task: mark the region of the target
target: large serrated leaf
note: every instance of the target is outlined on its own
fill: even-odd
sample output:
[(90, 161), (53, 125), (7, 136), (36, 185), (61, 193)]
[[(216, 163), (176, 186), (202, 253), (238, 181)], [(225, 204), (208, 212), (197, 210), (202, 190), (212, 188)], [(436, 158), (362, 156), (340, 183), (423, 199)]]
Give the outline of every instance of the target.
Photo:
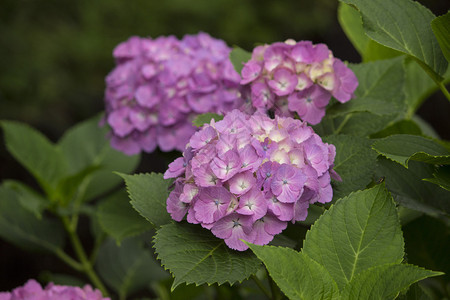
[(226, 282), (233, 284), (237, 282), (241, 282), (256, 272), (260, 265), (260, 261), (249, 251), (241, 252), (230, 249), (226, 245), (223, 240), (214, 237), (212, 233), (197, 224), (179, 223), (174, 223), (165, 225), (158, 229), (154, 241), (154, 246), (162, 265), (172, 273), (175, 278), (172, 286), (172, 290), (182, 283), (200, 285), (205, 283), (210, 284), (218, 283), (219, 285)]
[(110, 190), (121, 182), (120, 178), (113, 174), (113, 171), (126, 173), (131, 172), (137, 167), (140, 159), (140, 155), (128, 156), (110, 147), (110, 142), (106, 139), (107, 133), (107, 128), (98, 126), (102, 116), (95, 116), (70, 128), (59, 141), (58, 145), (66, 158), (69, 168), (71, 174), (81, 173), (83, 169), (87, 169), (95, 165), (97, 169), (88, 179), (85, 183), (84, 199), (89, 200), (101, 195)]
[(438, 143), (430, 139), (415, 135), (398, 134), (400, 135), (392, 135), (377, 141), (373, 144), (372, 148), (382, 155), (408, 168), (408, 163), (410, 160), (414, 160), (432, 164), (450, 164), (450, 152), (444, 147)]
[(334, 170), (341, 176), (342, 182), (333, 181), (333, 191), (335, 199), (348, 195), (350, 192), (362, 189), (368, 185), (372, 178), (375, 167), (377, 154), (371, 148), (372, 141), (365, 138), (343, 135), (335, 135), (323, 138), (325, 142), (333, 144), (336, 148), (336, 154)]
[(19, 199), (23, 195), (18, 191), (14, 190), (13, 188), (2, 185), (0, 188), (0, 236), (17, 246), (27, 250), (36, 250), (52, 252), (60, 252), (64, 244), (64, 231), (61, 225), (56, 221), (45, 218), (37, 219), (35, 215), (21, 205)]
[(37, 180), (48, 195), (52, 195), (60, 178), (68, 174), (68, 167), (60, 150), (41, 133), (25, 124), (12, 121), (1, 121), (1, 125), (4, 131), (5, 142), (8, 150)]
[(353, 7), (341, 2), (338, 8), (338, 19), (341, 26), (347, 36), (362, 57), (363, 62), (378, 60), (382, 59), (391, 58), (402, 54), (402, 53), (382, 45), (369, 38), (365, 33), (362, 24), (362, 20), (358, 11)]
[(166, 203), (169, 193), (170, 180), (164, 180), (163, 174), (151, 173), (149, 174), (139, 174), (133, 175), (119, 174), (125, 181), (131, 202), (132, 206), (144, 217), (155, 226), (160, 226), (170, 222), (171, 218), (166, 209)]
[(285, 294), (290, 299), (307, 300), (324, 299), (338, 299), (339, 291), (336, 284), (327, 271), (319, 264), (304, 254), (289, 248), (269, 246), (261, 246), (248, 244), (250, 248), (265, 265), (271, 277)]
[(234, 47), (230, 53), (229, 56), (234, 68), (239, 75), (245, 63), (251, 59), (251, 53), (246, 51), (239, 47)]
[(440, 16), (436, 18), (431, 22), (431, 26), (443, 53), (447, 60), (448, 61), (450, 61), (450, 12), (448, 12), (444, 15)]
[(319, 218), (307, 234), (302, 251), (323, 266), (336, 282), (340, 290), (358, 274), (367, 269), (374, 266), (389, 263), (399, 263), (404, 258), (403, 239), (395, 205), (389, 193), (382, 184), (370, 189), (353, 193), (340, 200)]
[(443, 273), (431, 271), (415, 266), (406, 264), (385, 264), (366, 270), (353, 278), (347, 285), (343, 291), (340, 299), (357, 299), (361, 300), (378, 299), (395, 299), (401, 291), (407, 288), (412, 284), (418, 281), (429, 277), (441, 275)]
[(129, 202), (129, 198), (124, 189), (104, 199), (98, 206), (97, 213), (98, 220), (103, 230), (115, 239), (119, 245), (124, 238), (136, 235), (152, 229), (152, 225), (139, 215), (137, 211), (133, 209)]
[(431, 165), (410, 160), (408, 170), (399, 164), (380, 156), (377, 161), (377, 168), (375, 173), (377, 178), (385, 178), (386, 185), (397, 203), (408, 208), (425, 213), (432, 216), (445, 218), (449, 222), (450, 207), (449, 192), (431, 183), (427, 182), (421, 179), (432, 177), (435, 168)]
[(448, 65), (431, 28), (431, 22), (435, 17), (429, 10), (417, 2), (409, 0), (392, 0), (388, 1), (380, 0), (341, 0), (342, 2), (353, 5), (358, 9), (362, 16), (364, 29), (366, 33), (370, 38), (383, 45), (394, 49), (414, 57), (429, 73), (437, 79), (441, 80), (440, 76), (444, 74)]
[(154, 280), (160, 280), (169, 276), (161, 267), (151, 255), (151, 249), (145, 247), (141, 237), (124, 240), (119, 248), (113, 240), (109, 240), (103, 244), (99, 251), (98, 260), (96, 266), (101, 276), (110, 287), (118, 293), (120, 299), (127, 299), (126, 296), (136, 291), (149, 286), (149, 283)]
[(354, 65), (350, 65), (358, 79), (359, 84), (355, 92), (355, 98), (348, 102), (343, 104), (338, 103), (331, 107), (327, 111), (327, 116), (335, 116), (347, 114), (353, 112), (359, 112), (364, 111), (379, 115), (401, 114), (405, 112), (406, 108), (404, 100), (405, 96), (403, 89), (405, 81), (405, 75), (403, 63), (404, 57), (390, 59)]

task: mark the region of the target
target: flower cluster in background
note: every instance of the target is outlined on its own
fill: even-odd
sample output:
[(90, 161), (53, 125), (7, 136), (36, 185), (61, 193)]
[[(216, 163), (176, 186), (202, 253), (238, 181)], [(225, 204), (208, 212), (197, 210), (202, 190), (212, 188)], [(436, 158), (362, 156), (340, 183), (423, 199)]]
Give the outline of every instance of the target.
[(0, 292), (0, 300), (60, 300), (64, 299), (77, 300), (110, 300), (110, 298), (104, 298), (99, 290), (93, 290), (88, 284), (84, 288), (69, 286), (54, 285), (53, 283), (48, 284), (44, 290), (39, 283), (32, 279), (31, 278), (24, 286), (18, 287), (11, 292)]
[(276, 114), (286, 116), (293, 116), (293, 112), (297, 113), (302, 120), (314, 125), (319, 123), (325, 114), (325, 108), (328, 104), (332, 96), (343, 103), (351, 99), (358, 84), (356, 76), (341, 60), (333, 57), (332, 53), (325, 44), (314, 45), (309, 41), (296, 42), (291, 39), (283, 43), (279, 42), (269, 45), (258, 46), (253, 50), (251, 59), (243, 66), (241, 84), (249, 84), (251, 88), (251, 95), (253, 106), (261, 109), (274, 110)]
[(208, 112), (222, 113), (245, 106), (245, 101), (241, 99), (240, 84), (240, 76), (234, 69), (228, 57), (231, 50), (222, 40), (214, 39), (204, 32), (197, 35), (186, 35), (181, 41), (172, 36), (154, 39), (148, 38), (132, 37), (127, 41), (118, 45), (113, 52), (117, 65), (113, 71), (106, 77), (106, 90), (105, 94), (106, 112), (105, 120), (111, 128), (111, 143), (113, 147), (127, 154), (134, 154), (142, 151), (151, 152), (158, 146), (162, 151), (183, 150), (190, 137), (196, 131), (191, 122), (196, 115)]
[(330, 175), (339, 177), (332, 169), (335, 156), (335, 147), (322, 142), (321, 138), (304, 122), (287, 117), (276, 116), (274, 120), (259, 112), (251, 116), (234, 109), (222, 121), (206, 124), (192, 136), (183, 156), (172, 162), (164, 175), (165, 178), (176, 178), (174, 188), (167, 201), (167, 209), (173, 219), (180, 222), (187, 213), (187, 221), (191, 223), (199, 223), (204, 227), (210, 229), (215, 236), (223, 239), (230, 248), (242, 251), (248, 248), (240, 239), (256, 244), (263, 245), (268, 243), (286, 228), (287, 222), (305, 220), (309, 205), (316, 202), (324, 203), (332, 201), (332, 190), (330, 182)]

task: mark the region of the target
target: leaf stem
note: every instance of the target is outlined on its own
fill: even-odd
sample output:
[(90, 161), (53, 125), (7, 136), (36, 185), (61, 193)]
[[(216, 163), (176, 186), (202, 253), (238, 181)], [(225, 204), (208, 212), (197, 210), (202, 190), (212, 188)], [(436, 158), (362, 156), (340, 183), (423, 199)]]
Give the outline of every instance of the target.
[(442, 83), (444, 82), (440, 82), (439, 81), (438, 86), (441, 90), (447, 99), (450, 101), (450, 95), (449, 91), (445, 88), (447, 87)]
[(83, 272), (83, 265), (77, 261), (75, 260), (67, 254), (61, 249), (57, 248), (59, 249), (54, 250), (53, 253), (64, 262), (74, 269), (81, 272), (82, 270)]
[(251, 277), (252, 279), (265, 295), (270, 299), (272, 299), (272, 294), (264, 285), (257, 276), (253, 274)]
[(266, 267), (266, 271), (270, 286), (271, 290), (272, 298), (273, 300), (277, 300), (282, 299), (282, 295), (280, 292), (280, 290), (276, 284), (270, 276), (269, 272), (268, 271)]
[(345, 117), (344, 119), (339, 126), (334, 132), (334, 134), (339, 134), (340, 132), (344, 127), (351, 117), (352, 115), (352, 113), (348, 113)]
[(94, 264), (97, 258), (99, 250), (101, 245), (105, 239), (106, 238), (106, 234), (103, 232), (102, 232), (96, 237), (94, 246), (89, 258), (90, 263), (93, 264)]
[(71, 226), (71, 223), (68, 217), (62, 215), (62, 221), (66, 230), (67, 231), (74, 250), (76, 254), (82, 265), (82, 269), (86, 274), (94, 285), (102, 292), (103, 296), (108, 297), (108, 292), (106, 288), (94, 270), (91, 263), (88, 259), (86, 253), (76, 232), (75, 228)]

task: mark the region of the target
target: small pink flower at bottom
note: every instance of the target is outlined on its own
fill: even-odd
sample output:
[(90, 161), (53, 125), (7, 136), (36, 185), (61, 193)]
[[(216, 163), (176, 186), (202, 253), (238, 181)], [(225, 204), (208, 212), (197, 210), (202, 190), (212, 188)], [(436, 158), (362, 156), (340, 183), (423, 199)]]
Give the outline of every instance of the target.
[(111, 298), (103, 297), (100, 291), (95, 289), (86, 284), (83, 288), (71, 286), (54, 285), (53, 283), (49, 283), (44, 290), (37, 281), (30, 279), (22, 286), (16, 288), (11, 292), (0, 292), (0, 300), (61, 300), (65, 299), (76, 300), (109, 300)]

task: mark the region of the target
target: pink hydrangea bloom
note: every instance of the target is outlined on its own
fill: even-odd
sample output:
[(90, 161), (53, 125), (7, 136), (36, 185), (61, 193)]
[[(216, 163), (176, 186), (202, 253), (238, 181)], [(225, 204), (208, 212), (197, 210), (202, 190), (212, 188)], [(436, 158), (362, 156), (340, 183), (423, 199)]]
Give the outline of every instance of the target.
[(109, 300), (111, 298), (103, 297), (100, 291), (95, 289), (86, 284), (83, 288), (71, 286), (63, 286), (50, 283), (43, 289), (37, 281), (30, 279), (24, 286), (18, 287), (11, 292), (0, 292), (0, 299), (3, 300), (63, 300), (67, 299), (74, 300)]
[[(165, 173), (164, 178), (175, 178), (175, 187), (168, 197), (167, 209), (173, 219), (180, 222), (186, 215), (187, 222), (198, 224), (212, 231), (215, 236), (223, 239), (230, 248), (242, 251), (248, 248), (240, 239), (260, 245), (268, 244), (275, 235), (281, 233), (286, 227), (288, 222), (305, 220), (309, 205), (316, 202), (325, 203), (332, 201), (331, 177), (338, 178), (332, 168), (335, 156), (335, 146), (322, 142), (320, 137), (303, 121), (289, 117), (276, 116), (274, 120), (259, 111), (252, 116), (234, 109), (218, 122), (212, 121), (192, 136), (182, 158), (177, 158)], [(277, 60), (273, 58), (270, 63), (276, 64)]]
[(259, 46), (253, 50), (252, 57), (244, 66), (241, 72), (241, 84), (250, 86), (252, 105), (259, 110), (272, 110), (279, 115), (293, 117), (296, 112), (302, 120), (314, 125), (318, 124), (325, 115), (325, 110), (332, 96), (342, 103), (347, 102), (353, 97), (353, 93), (358, 85), (357, 79), (353, 72), (340, 60), (334, 57), (332, 53), (325, 44), (313, 44), (308, 41), (297, 42), (289, 40), (284, 43), (279, 42), (269, 45)]
[(183, 150), (190, 137), (197, 129), (190, 123), (196, 115), (207, 112), (224, 113), (235, 108), (244, 110), (252, 108), (243, 99), (244, 88), (239, 84), (240, 76), (234, 69), (228, 58), (231, 49), (222, 41), (211, 37), (205, 33), (194, 35), (186, 35), (181, 41), (172, 36), (154, 39), (148, 38), (133, 37), (117, 46), (113, 53), (117, 65), (106, 78), (106, 89), (105, 93), (106, 115), (104, 120), (110, 127), (111, 144), (115, 148), (129, 155), (142, 151), (151, 152), (158, 146), (162, 151)]

